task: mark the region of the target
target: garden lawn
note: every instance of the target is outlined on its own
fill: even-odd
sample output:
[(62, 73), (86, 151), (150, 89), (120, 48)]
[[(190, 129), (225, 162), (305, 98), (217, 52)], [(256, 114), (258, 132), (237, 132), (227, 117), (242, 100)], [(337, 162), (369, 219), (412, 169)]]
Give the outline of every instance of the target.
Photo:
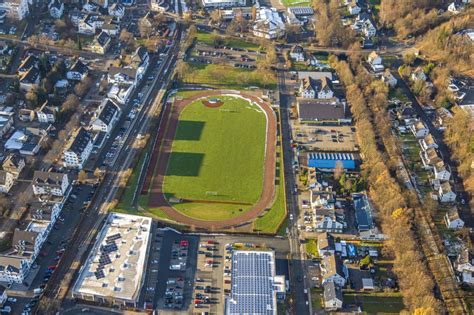
[[(260, 46), (256, 44), (246, 41), (239, 39), (232, 38), (226, 37), (219, 35), (223, 40), (223, 45), (231, 47), (233, 47), (245, 49), (259, 49)], [(207, 32), (203, 31), (198, 31), (197, 34), (196, 38), (197, 42), (199, 42), (207, 45), (214, 46), (214, 36), (216, 36), (212, 33)]]
[(361, 305), (362, 311), (369, 314), (399, 314), (404, 308), (404, 306), (401, 295), (394, 295), (394, 296), (378, 294), (362, 294), (364, 293), (359, 294), (354, 292), (344, 293), (344, 304), (356, 304)]
[(209, 65), (194, 63), (189, 63), (193, 69), (183, 79), (183, 83), (189, 83), (207, 85), (222, 88), (228, 88), (243, 89), (252, 86), (268, 88), (276, 88), (276, 77), (274, 76), (265, 80), (257, 70), (253, 70), (238, 68), (228, 65), (209, 64)]
[(311, 1), (301, 0), (281, 0), (281, 3), (286, 7), (300, 7), (311, 6)]
[[(163, 186), (164, 192), (168, 198), (172, 197), (184, 199), (183, 203), (173, 205), (177, 209), (188, 216), (209, 220), (220, 220), (236, 216), (247, 210), (260, 198), (263, 186), (264, 155), (266, 135), (266, 118), (264, 113), (257, 107), (240, 98), (221, 96), (220, 98), (225, 104), (218, 108), (209, 108), (204, 106), (200, 100), (188, 105), (181, 113)], [(215, 201), (220, 203), (213, 204), (208, 201)], [(226, 204), (221, 202), (231, 202), (236, 204)]]

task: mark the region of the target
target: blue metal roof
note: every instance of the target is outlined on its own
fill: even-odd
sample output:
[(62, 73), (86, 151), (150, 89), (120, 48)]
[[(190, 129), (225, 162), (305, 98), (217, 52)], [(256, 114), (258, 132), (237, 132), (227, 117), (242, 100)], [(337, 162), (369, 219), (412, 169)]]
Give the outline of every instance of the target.
[(341, 162), (344, 169), (355, 169), (356, 167), (355, 160), (353, 154), (349, 153), (330, 153), (316, 152), (308, 153), (308, 167), (319, 168), (332, 169), (336, 167), (338, 161)]

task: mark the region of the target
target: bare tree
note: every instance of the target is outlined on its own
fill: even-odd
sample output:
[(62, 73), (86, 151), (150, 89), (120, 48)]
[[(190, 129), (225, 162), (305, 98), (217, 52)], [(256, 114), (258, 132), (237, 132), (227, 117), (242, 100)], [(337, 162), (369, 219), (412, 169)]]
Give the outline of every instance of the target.
[(334, 178), (335, 180), (339, 180), (344, 172), (344, 170), (343, 163), (341, 161), (337, 161), (334, 170)]

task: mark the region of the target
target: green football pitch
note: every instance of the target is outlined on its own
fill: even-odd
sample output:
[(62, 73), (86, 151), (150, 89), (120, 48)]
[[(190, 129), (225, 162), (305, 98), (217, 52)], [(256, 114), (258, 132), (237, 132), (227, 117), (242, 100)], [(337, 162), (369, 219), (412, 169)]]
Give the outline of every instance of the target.
[(221, 220), (237, 216), (248, 210), (260, 197), (263, 187), (264, 160), (266, 135), (266, 117), (264, 112), (257, 106), (243, 99), (229, 96), (221, 96), (222, 106), (215, 108), (205, 107), (201, 100), (197, 100), (184, 108), (180, 115), (177, 129), (173, 143), (163, 187), (165, 194), (169, 200), (173, 197), (183, 199), (181, 203), (173, 204), (175, 208), (188, 216), (206, 220)]

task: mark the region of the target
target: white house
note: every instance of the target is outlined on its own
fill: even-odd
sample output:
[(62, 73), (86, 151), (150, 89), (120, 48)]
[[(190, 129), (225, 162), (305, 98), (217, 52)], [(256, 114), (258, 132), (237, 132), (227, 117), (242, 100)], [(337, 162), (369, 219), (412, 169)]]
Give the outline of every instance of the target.
[(109, 99), (105, 99), (101, 104), (97, 110), (91, 122), (91, 129), (97, 131), (102, 131), (106, 133), (110, 133), (118, 120), (120, 116), (120, 109), (113, 101)]
[(432, 167), (438, 163), (438, 162), (442, 162), (442, 160), (439, 156), (435, 148), (428, 148), (430, 149), (420, 151), (420, 156), (423, 164), (423, 168), (427, 170), (430, 170), (434, 168)]
[(462, 277), (462, 281), (467, 284), (472, 285), (474, 284), (474, 260), (472, 255), (469, 249), (466, 248), (459, 254), (455, 262), (455, 268), (458, 273), (461, 273)]
[(48, 5), (49, 12), (51, 17), (56, 19), (60, 19), (62, 17), (64, 10), (64, 4), (62, 1), (58, 0), (51, 0)]
[(426, 126), (423, 121), (419, 120), (417, 120), (414, 124), (410, 125), (410, 129), (415, 137), (415, 138), (420, 139), (424, 138), (429, 134), (429, 130)]
[(343, 304), (343, 296), (341, 288), (333, 282), (328, 282), (323, 285), (324, 290), (323, 295), (324, 305), (324, 309), (327, 311), (336, 311), (342, 308)]
[(417, 67), (413, 72), (411, 75), (411, 79), (414, 81), (425, 81), (427, 80), (427, 76), (426, 75), (421, 67)]
[(63, 155), (64, 167), (71, 168), (82, 169), (84, 165), (88, 159), (92, 151), (93, 147), (92, 135), (86, 130), (84, 128), (80, 127), (73, 137), (72, 141), (70, 141), (66, 149), (64, 150)]
[(2, 166), (3, 170), (13, 174), (16, 180), (25, 166), (25, 160), (20, 155), (14, 154), (9, 154), (5, 159), (2, 164)]
[(108, 12), (110, 16), (116, 17), (120, 19), (123, 18), (123, 17), (125, 13), (125, 8), (122, 4), (118, 3), (114, 3), (108, 7)]
[(382, 74), (381, 79), (384, 83), (386, 83), (389, 87), (394, 88), (397, 84), (397, 80), (392, 74), (389, 69), (385, 69), (387, 70)]
[(434, 163), (433, 171), (435, 178), (436, 179), (442, 182), (445, 181), (449, 181), (451, 174), (449, 170), (447, 168), (443, 161), (440, 161), (435, 164)]
[(32, 263), (31, 256), (27, 253), (12, 252), (6, 254), (0, 255), (0, 281), (8, 283), (22, 283), (27, 275), (30, 269)]
[(456, 0), (451, 3), (450, 3), (448, 7), (448, 11), (454, 14), (458, 14), (462, 12), (463, 7), (461, 3), (458, 1)]
[(455, 201), (456, 197), (456, 195), (451, 186), (449, 182), (445, 182), (441, 184), (438, 190), (439, 200), (440, 202), (445, 203), (450, 203)]
[(32, 182), (33, 190), (35, 195), (49, 195), (61, 197), (65, 195), (69, 187), (69, 180), (67, 174), (62, 173), (39, 171), (35, 171)]
[(6, 10), (8, 16), (14, 19), (18, 20), (22, 20), (27, 16), (29, 15), (29, 11), (28, 0), (7, 0), (0, 4), (0, 9)]
[(4, 193), (8, 193), (15, 182), (15, 178), (14, 174), (11, 173), (4, 170), (0, 170), (0, 192)]
[(346, 283), (347, 273), (348, 275), (347, 267), (343, 264), (338, 256), (334, 255), (328, 255), (330, 256), (325, 256), (322, 260), (320, 265), (322, 278), (322, 285), (329, 282), (333, 282), (340, 287), (344, 287)]
[(317, 244), (317, 248), (319, 256), (322, 257), (330, 255), (334, 255), (335, 251), (335, 245), (333, 236), (327, 233), (322, 233), (318, 235)]
[(455, 206), (448, 210), (444, 217), (447, 228), (452, 229), (460, 229), (464, 227), (464, 221), (460, 218), (458, 210), (459, 209)]
[(438, 146), (434, 139), (434, 137), (430, 134), (427, 135), (427, 136), (422, 139), (419, 140), (420, 147), (425, 151), (429, 149), (430, 148), (438, 149)]
[(30, 91), (33, 87), (38, 85), (40, 82), (40, 72), (38, 68), (34, 67), (33, 67), (21, 75), (20, 76), (19, 80), (20, 86), (20, 91), (25, 92), (26, 92)]
[(380, 72), (384, 70), (384, 67), (382, 63), (382, 58), (374, 51), (372, 51), (369, 55), (367, 60), (369, 64), (374, 72)]
[(126, 104), (132, 94), (134, 90), (134, 85), (120, 84), (115, 83), (112, 86), (109, 90), (107, 94), (107, 97), (111, 99), (117, 103), (122, 105)]
[(54, 123), (56, 119), (57, 108), (56, 107), (48, 106), (48, 101), (45, 101), (41, 107), (37, 110), (36, 111), (36, 115), (38, 122), (43, 123)]
[(79, 60), (76, 60), (71, 66), (68, 70), (66, 75), (68, 80), (79, 81), (84, 79), (88, 74), (88, 67)]
[(290, 53), (290, 57), (294, 60), (298, 62), (304, 62), (305, 60), (305, 53), (303, 47), (299, 45), (295, 45), (291, 48)]
[(361, 8), (358, 6), (357, 1), (353, 0), (347, 6), (348, 10), (351, 15), (356, 15), (360, 13), (361, 12)]
[(111, 44), (111, 36), (105, 32), (103, 30), (100, 34), (95, 37), (93, 42), (90, 46), (91, 51), (100, 54), (105, 54), (108, 50)]
[(310, 77), (306, 77), (301, 80), (300, 87), (300, 93), (302, 98), (309, 99), (313, 98), (324, 99), (330, 99), (334, 97), (334, 93), (332, 89), (332, 84), (330, 80), (326, 77), (322, 77), (316, 80)]

